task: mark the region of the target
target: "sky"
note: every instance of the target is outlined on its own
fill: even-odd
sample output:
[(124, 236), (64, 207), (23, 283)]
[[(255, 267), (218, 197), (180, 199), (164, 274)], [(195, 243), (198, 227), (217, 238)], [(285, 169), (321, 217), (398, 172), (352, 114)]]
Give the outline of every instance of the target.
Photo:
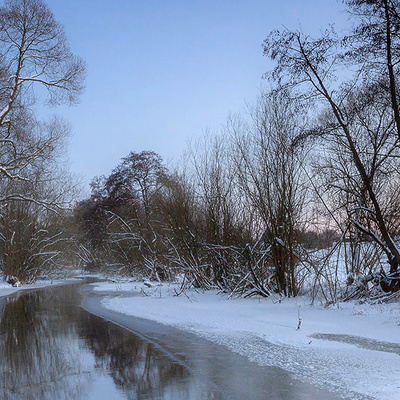
[(178, 0), (46, 0), (47, 4), (64, 28), (73, 52), (83, 58), (87, 65), (86, 89), (79, 105), (72, 107), (60, 107), (52, 111), (69, 121), (73, 132), (69, 147), (70, 169), (82, 178), (87, 192), (89, 183), (95, 176), (106, 175), (129, 153), (151, 150), (161, 155), (167, 165), (173, 166), (183, 154), (190, 140), (195, 140), (207, 130), (216, 132), (221, 129), (230, 113), (243, 112), (245, 105), (255, 101), (261, 89), (268, 84), (261, 76), (274, 65), (262, 54), (262, 43), (272, 29), (300, 29), (306, 34), (317, 36), (320, 30), (330, 23), (336, 23), (339, 28), (348, 22), (341, 1), (330, 0)]

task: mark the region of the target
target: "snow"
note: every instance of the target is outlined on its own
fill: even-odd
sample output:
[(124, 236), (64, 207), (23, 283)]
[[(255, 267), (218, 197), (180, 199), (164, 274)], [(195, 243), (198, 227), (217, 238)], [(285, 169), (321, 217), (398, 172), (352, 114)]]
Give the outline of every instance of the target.
[(12, 285), (0, 280), (0, 297), (8, 296), (9, 295), (22, 290), (38, 289), (50, 286), (61, 285), (76, 283), (81, 281), (80, 279), (70, 278), (71, 279), (43, 280), (39, 280), (35, 283), (31, 284), (23, 284), (18, 287), (13, 287)]
[[(333, 391), (344, 397), (354, 399), (400, 399), (400, 303), (376, 305), (345, 303), (329, 308), (310, 306), (308, 298), (233, 299), (213, 291), (202, 292), (193, 290), (177, 295), (180, 291), (177, 285), (157, 285), (149, 287), (139, 282), (111, 283), (94, 283), (94, 291), (104, 295), (102, 305), (109, 309), (129, 315), (152, 320), (188, 331), (225, 346), (259, 364), (277, 366), (293, 373), (298, 378)], [(297, 330), (300, 319), (302, 325)]]

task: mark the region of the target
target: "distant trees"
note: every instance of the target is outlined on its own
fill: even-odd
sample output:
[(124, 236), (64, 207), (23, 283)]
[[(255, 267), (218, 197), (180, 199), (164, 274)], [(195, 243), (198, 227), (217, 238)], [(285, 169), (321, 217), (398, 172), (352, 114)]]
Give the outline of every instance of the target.
[[(249, 107), (247, 115), (231, 116), (221, 134), (207, 135), (190, 147), (184, 168), (172, 173), (165, 168), (160, 157), (153, 152), (131, 153), (109, 175), (93, 182), (91, 197), (78, 205), (76, 211), (81, 233), (81, 255), (86, 265), (101, 264), (131, 272), (146, 272), (156, 280), (181, 272), (187, 284), (205, 288), (212, 287), (242, 296), (279, 294), (289, 296), (297, 296), (306, 285), (315, 293), (322, 292), (328, 302), (339, 297), (352, 298), (373, 292), (377, 299), (400, 290), (400, 250), (397, 236), (400, 230), (400, 159), (399, 62), (400, 2), (385, 0), (345, 0), (348, 11), (356, 19), (353, 29), (342, 38), (331, 28), (315, 39), (296, 31), (285, 30), (272, 32), (264, 42), (264, 54), (277, 63), (268, 74), (274, 88), (263, 94), (255, 107)], [(346, 271), (339, 269), (343, 257)], [(382, 263), (382, 254), (387, 258), (387, 264)]]
[[(0, 212), (1, 216), (0, 243), (3, 250), (0, 261), (3, 274), (13, 274), (24, 280), (34, 279), (38, 272), (37, 253), (43, 256), (46, 246), (52, 241), (53, 235), (46, 227), (47, 223), (41, 209), (59, 211), (71, 202), (72, 192), (67, 193), (74, 185), (69, 185), (69, 176), (58, 166), (60, 153), (69, 134), (69, 126), (59, 118), (55, 117), (48, 122), (41, 122), (34, 107), (37, 99), (44, 99), (45, 93), (48, 102), (53, 104), (66, 103), (76, 103), (83, 88), (85, 65), (81, 59), (73, 55), (69, 47), (62, 27), (55, 19), (52, 13), (42, 0), (6, 0), (0, 8)], [(39, 251), (36, 244), (32, 244), (38, 240), (43, 243), (47, 240), (48, 244)], [(16, 252), (27, 254), (17, 257)], [(24, 228), (24, 233), (19, 236), (20, 229)], [(15, 250), (10, 251), (11, 244)], [(46, 238), (45, 231), (50, 235)], [(19, 223), (21, 228), (14, 224)]]
[[(158, 200), (165, 182), (165, 168), (162, 164), (160, 156), (150, 150), (139, 153), (131, 152), (112, 172), (109, 177), (103, 177), (92, 183), (92, 194), (91, 198), (78, 204), (76, 210), (77, 220), (84, 238), (82, 245), (89, 244), (91, 251), (82, 253), (85, 262), (94, 265), (106, 260), (114, 269), (124, 269), (128, 271), (148, 268), (157, 273), (156, 256), (160, 249), (159, 244), (159, 223)], [(84, 257), (92, 257), (96, 255), (91, 261)]]
[(108, 270), (122, 269), (128, 272), (147, 272), (155, 279), (170, 276), (172, 271), (184, 273), (187, 284), (206, 288), (214, 286), (226, 291), (248, 296), (259, 294), (267, 296), (274, 292), (296, 297), (302, 284), (298, 278), (299, 233), (303, 227), (302, 213), (305, 190), (301, 172), (301, 155), (295, 152), (292, 142), (300, 127), (293, 105), (283, 96), (271, 92), (253, 111), (251, 122), (238, 118), (230, 121), (223, 136), (206, 135), (191, 147), (185, 173), (169, 173), (163, 165), (160, 157), (152, 152), (131, 153), (108, 176), (93, 181), (91, 198), (80, 203), (75, 210), (81, 233), (81, 257), (87, 267), (103, 264)]

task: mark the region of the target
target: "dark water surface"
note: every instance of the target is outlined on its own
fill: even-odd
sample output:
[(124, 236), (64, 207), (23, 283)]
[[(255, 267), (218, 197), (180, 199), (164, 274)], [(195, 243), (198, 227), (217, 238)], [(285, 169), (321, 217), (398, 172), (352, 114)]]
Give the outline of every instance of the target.
[(386, 342), (368, 338), (356, 336), (345, 334), (323, 334), (320, 333), (309, 336), (318, 339), (326, 340), (345, 343), (355, 345), (355, 346), (369, 350), (385, 352), (392, 353), (400, 355), (400, 344), (396, 343)]
[[(100, 298), (90, 294), (88, 287), (80, 284), (53, 287), (34, 291), (22, 292), (0, 299), (0, 400), (57, 400), (61, 399), (82, 400), (117, 400), (121, 399), (160, 400), (204, 400), (208, 399), (241, 400), (272, 400), (337, 399), (333, 395), (292, 378), (290, 374), (280, 369), (261, 367), (223, 347), (197, 337), (163, 325), (110, 312), (100, 307)], [(96, 316), (80, 307), (82, 299), (80, 291), (87, 296), (84, 302), (85, 308), (103, 317)]]

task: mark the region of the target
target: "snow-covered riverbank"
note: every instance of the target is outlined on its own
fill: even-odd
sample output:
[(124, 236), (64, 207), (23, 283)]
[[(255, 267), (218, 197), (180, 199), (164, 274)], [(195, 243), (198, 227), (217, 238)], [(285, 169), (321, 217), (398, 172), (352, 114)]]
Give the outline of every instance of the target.
[(307, 299), (231, 299), (212, 291), (207, 292), (187, 291), (177, 296), (179, 286), (167, 285), (150, 287), (138, 282), (121, 283), (95, 283), (94, 291), (99, 294), (104, 293), (103, 306), (114, 311), (171, 325), (198, 335), (225, 346), (259, 364), (277, 366), (293, 373), (300, 379), (328, 389), (352, 399), (400, 399), (400, 303), (371, 306), (347, 303), (328, 309), (316, 306), (310, 307)]
[(49, 286), (62, 285), (71, 284), (81, 282), (81, 279), (75, 278), (70, 278), (66, 279), (56, 279), (52, 280), (48, 279), (44, 280), (39, 280), (35, 283), (31, 284), (24, 284), (20, 286), (16, 287), (12, 286), (12, 285), (0, 280), (0, 297), (7, 296), (19, 291), (24, 290), (31, 290), (44, 288)]

